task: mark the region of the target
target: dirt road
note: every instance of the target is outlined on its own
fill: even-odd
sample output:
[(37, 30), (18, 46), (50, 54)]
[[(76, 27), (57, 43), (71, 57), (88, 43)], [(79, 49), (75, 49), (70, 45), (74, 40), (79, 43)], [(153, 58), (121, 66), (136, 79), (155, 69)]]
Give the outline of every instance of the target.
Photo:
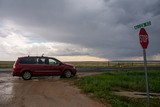
[[(60, 77), (35, 78), (31, 80), (27, 81), (25, 81), (20, 78), (16, 77), (12, 77), (10, 73), (0, 73), (0, 107), (103, 107), (105, 106), (101, 103), (88, 97), (85, 95), (80, 93), (80, 90), (75, 87), (69, 83), (59, 78)], [(82, 73), (79, 75), (81, 76), (88, 75)]]

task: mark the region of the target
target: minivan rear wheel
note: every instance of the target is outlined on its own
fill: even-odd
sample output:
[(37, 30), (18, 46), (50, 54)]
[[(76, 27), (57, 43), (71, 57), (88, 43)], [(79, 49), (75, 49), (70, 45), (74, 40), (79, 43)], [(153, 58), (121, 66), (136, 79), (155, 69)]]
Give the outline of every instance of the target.
[(72, 74), (70, 70), (66, 70), (64, 73), (64, 77), (69, 78), (73, 75)]
[(26, 71), (22, 74), (22, 78), (25, 80), (30, 80), (32, 76), (32, 74), (30, 72)]

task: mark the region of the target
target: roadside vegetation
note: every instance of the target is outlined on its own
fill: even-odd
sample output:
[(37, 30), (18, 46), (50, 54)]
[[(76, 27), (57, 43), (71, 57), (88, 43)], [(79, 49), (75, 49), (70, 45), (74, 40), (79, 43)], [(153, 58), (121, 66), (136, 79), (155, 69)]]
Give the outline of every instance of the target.
[(0, 68), (12, 68), (12, 67), (14, 63), (14, 61), (0, 61)]
[[(92, 95), (99, 99), (103, 102), (105, 103), (109, 103), (114, 107), (145, 107), (146, 105), (147, 99), (145, 98), (134, 98), (115, 95), (114, 92), (123, 91), (135, 91), (144, 92), (146, 91), (145, 84), (145, 80), (144, 71), (127, 71), (117, 72), (113, 71), (115, 72), (108, 72), (101, 74), (93, 76), (89, 76), (83, 77), (77, 80), (76, 80), (75, 84), (85, 93), (91, 94)], [(149, 86), (150, 92), (159, 93), (160, 91), (160, 71), (150, 71), (148, 72), (149, 78)], [(159, 107), (160, 105), (160, 99), (156, 97), (152, 97), (150, 100), (150, 103), (151, 107)]]

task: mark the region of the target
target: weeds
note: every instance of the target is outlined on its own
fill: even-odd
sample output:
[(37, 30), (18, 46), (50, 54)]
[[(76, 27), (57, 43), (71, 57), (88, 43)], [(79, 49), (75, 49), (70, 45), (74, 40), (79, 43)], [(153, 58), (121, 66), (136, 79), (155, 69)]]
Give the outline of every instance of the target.
[[(94, 76), (90, 76), (84, 77), (76, 81), (76, 84), (86, 93), (93, 93), (99, 100), (104, 99), (105, 102), (109, 102), (113, 107), (137, 107), (135, 106), (141, 107), (146, 106), (146, 99), (140, 98), (142, 99), (135, 98), (131, 98), (119, 96), (113, 94), (113, 91), (125, 90), (132, 91), (136, 91), (145, 92), (145, 78), (144, 71), (131, 71), (129, 72), (109, 72), (102, 74)], [(160, 71), (150, 71), (148, 72), (149, 80), (149, 86), (150, 92), (160, 92)], [(159, 107), (160, 103), (159, 99), (157, 98), (152, 98), (151, 101), (151, 106), (155, 107)]]

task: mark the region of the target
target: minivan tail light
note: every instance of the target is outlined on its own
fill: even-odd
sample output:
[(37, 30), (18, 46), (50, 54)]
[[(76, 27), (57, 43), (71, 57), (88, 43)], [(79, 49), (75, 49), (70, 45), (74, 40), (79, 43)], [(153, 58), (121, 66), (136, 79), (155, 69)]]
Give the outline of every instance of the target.
[(16, 61), (13, 65), (13, 69), (15, 69), (17, 64), (17, 63)]
[(13, 68), (15, 68), (15, 64), (13, 64)]

